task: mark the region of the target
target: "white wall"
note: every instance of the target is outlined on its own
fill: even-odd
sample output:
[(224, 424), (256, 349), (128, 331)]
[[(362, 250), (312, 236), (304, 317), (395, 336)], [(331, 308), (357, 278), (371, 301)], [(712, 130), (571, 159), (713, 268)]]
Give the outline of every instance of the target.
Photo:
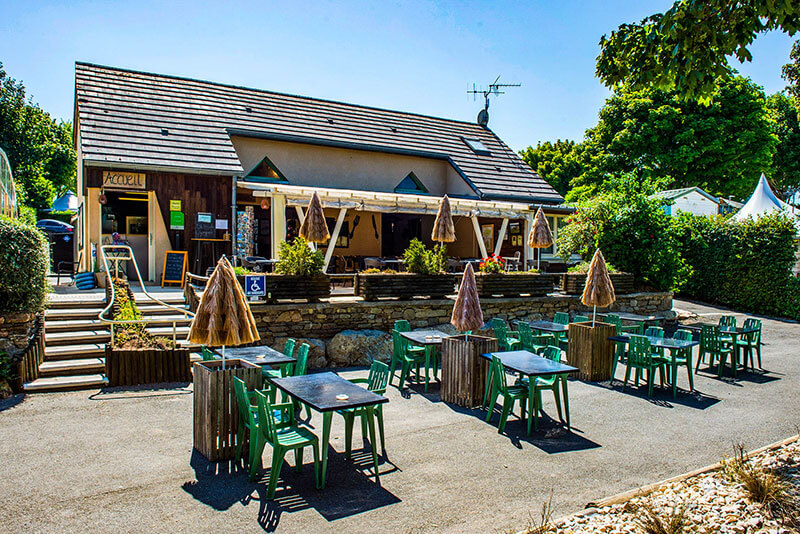
[(674, 203), (670, 208), (673, 216), (679, 211), (690, 213), (697, 215), (716, 215), (718, 212), (718, 204), (704, 196), (696, 191), (692, 191), (689, 193), (676, 199)]

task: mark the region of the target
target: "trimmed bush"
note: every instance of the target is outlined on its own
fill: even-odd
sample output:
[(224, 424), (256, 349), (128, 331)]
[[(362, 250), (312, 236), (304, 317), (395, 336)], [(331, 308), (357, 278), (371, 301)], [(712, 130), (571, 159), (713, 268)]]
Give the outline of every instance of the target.
[(307, 240), (301, 237), (296, 237), (290, 244), (284, 241), (279, 244), (278, 261), (275, 266), (275, 273), (286, 275), (307, 276), (321, 273), (324, 265), (324, 258), (320, 250), (316, 250), (312, 251)]
[(0, 218), (0, 310), (6, 312), (38, 312), (44, 307), (48, 288), (47, 276), (49, 268), (49, 245), (43, 234), (33, 226), (5, 218)]
[(681, 213), (672, 221), (672, 230), (678, 241), (681, 255), (692, 266), (692, 272), (681, 292), (685, 296), (750, 312), (800, 318), (800, 281), (791, 275), (795, 260), (795, 238), (797, 230), (789, 217), (779, 214), (737, 222), (720, 217), (702, 217)]

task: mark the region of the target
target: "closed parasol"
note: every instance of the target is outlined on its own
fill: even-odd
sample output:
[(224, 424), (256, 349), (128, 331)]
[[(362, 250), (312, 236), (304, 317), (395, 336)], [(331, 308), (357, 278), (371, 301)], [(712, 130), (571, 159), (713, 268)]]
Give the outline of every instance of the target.
[[(553, 243), (553, 236), (548, 222), (541, 207), (540, 207), (537, 212), (528, 237), (528, 246), (538, 249), (550, 247)], [(537, 271), (539, 268), (539, 264), (541, 253), (540, 249), (537, 258)]]
[(588, 271), (584, 291), (580, 302), (587, 306), (593, 306), (593, 310), (592, 325), (594, 326), (597, 306), (604, 307), (610, 306), (615, 300), (615, 291), (609, 275), (604, 257), (600, 249), (597, 249), (592, 260)]
[(452, 217), (451, 209), (449, 199), (446, 194), (442, 199), (432, 230), (431, 239), (440, 243), (453, 242), (456, 240), (454, 224)]
[(467, 333), (482, 328), (484, 324), (484, 320), (479, 300), (474, 271), (471, 263), (467, 263), (457, 297), (454, 306), (450, 322), (457, 330)]
[(318, 243), (323, 243), (330, 239), (330, 233), (325, 218), (321, 202), (318, 195), (315, 190), (310, 201), (303, 221), (298, 234), (309, 242)]
[(252, 343), (260, 339), (254, 319), (244, 293), (228, 260), (223, 256), (218, 262), (208, 281), (190, 328), (188, 341), (209, 346), (222, 346), (223, 368), (225, 368), (225, 346), (234, 346)]

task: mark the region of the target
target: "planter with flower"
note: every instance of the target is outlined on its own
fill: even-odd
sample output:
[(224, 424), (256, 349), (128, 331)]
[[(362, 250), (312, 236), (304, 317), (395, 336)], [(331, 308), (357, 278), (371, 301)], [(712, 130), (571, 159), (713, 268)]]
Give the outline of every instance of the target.
[(436, 246), (432, 249), (427, 249), (423, 243), (417, 239), (413, 239), (404, 253), (405, 272), (369, 270), (360, 272), (355, 277), (355, 293), (368, 301), (375, 300), (379, 298), (390, 298), (409, 299), (415, 297), (441, 298), (455, 292), (455, 277), (444, 272), (446, 262), (445, 251), (442, 245)]
[[(573, 295), (577, 295), (583, 293), (589, 266), (589, 262), (582, 262), (568, 269), (568, 272), (561, 275), (561, 288), (566, 294)], [(630, 273), (620, 272), (611, 265), (607, 263), (608, 272), (616, 294), (628, 294), (634, 292), (634, 276)]]
[(482, 259), (479, 265), (479, 271), (476, 275), (476, 285), (480, 297), (484, 298), (496, 296), (503, 297), (512, 297), (527, 295), (535, 297), (544, 296), (553, 290), (556, 279), (554, 275), (542, 274), (535, 270), (505, 272), (505, 261), (497, 255), (493, 254), (488, 257)]

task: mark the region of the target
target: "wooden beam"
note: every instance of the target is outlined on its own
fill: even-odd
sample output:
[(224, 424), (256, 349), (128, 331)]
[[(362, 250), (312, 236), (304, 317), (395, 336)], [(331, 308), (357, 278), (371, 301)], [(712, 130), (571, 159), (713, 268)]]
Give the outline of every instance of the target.
[(328, 266), (333, 254), (337, 240), (347, 212), (347, 208), (341, 208), (339, 212), (333, 233), (329, 242), (325, 255), (323, 270), (326, 274)]
[(484, 242), (477, 216), (472, 214), (471, 219), (475, 235), (477, 239), (482, 258), (488, 257), (488, 255), (485, 242)]
[(280, 243), (286, 240), (286, 200), (284, 195), (273, 195), (270, 200), (271, 228), (271, 255), (272, 259), (277, 259), (279, 247)]
[(495, 245), (494, 252), (495, 255), (499, 255), (504, 238), (506, 233), (509, 220), (508, 218), (503, 218), (499, 232), (497, 238)]
[(533, 224), (533, 220), (532, 215), (526, 215), (524, 222), (523, 247), (523, 257), (524, 257), (522, 269), (520, 269), (524, 271), (528, 270), (528, 260), (532, 260), (535, 259), (533, 255), (534, 253), (534, 249), (528, 245), (528, 237)]

